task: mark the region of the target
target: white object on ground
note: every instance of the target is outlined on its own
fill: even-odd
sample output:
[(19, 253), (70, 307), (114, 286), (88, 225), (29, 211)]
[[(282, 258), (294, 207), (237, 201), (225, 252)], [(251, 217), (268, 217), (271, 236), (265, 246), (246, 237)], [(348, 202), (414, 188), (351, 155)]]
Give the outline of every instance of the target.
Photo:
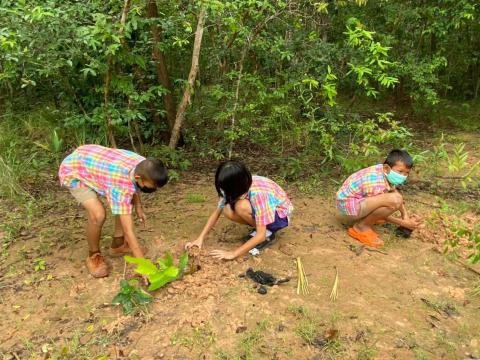
[[(272, 232), (271, 231), (267, 229), (266, 232), (266, 238), (270, 237), (272, 234)], [(256, 234), (256, 230), (255, 230), (250, 233), (250, 237), (254, 237)]]
[(260, 252), (257, 248), (251, 248), (253, 249), (249, 250), (249, 253), (253, 256), (257, 256), (261, 253)]

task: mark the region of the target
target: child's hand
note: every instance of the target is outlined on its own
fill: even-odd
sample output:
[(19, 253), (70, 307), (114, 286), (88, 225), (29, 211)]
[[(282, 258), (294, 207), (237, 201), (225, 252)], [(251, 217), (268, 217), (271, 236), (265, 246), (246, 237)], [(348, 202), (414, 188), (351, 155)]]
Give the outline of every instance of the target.
[(209, 254), (212, 256), (217, 259), (219, 259), (230, 260), (235, 259), (236, 256), (235, 256), (234, 252), (221, 250), (214, 250)]
[(410, 217), (406, 219), (404, 219), (404, 223), (403, 226), (412, 230), (413, 230), (418, 227), (421, 223), (422, 221), (419, 219), (415, 217)]
[(201, 249), (203, 244), (203, 239), (199, 238), (198, 239), (192, 242), (188, 242), (185, 246), (185, 250), (186, 248), (187, 250), (193, 247), (199, 247), (197, 248)]
[(147, 219), (142, 207), (136, 207), (135, 210), (136, 210), (136, 214), (139, 220), (144, 226), (146, 225), (146, 221)]

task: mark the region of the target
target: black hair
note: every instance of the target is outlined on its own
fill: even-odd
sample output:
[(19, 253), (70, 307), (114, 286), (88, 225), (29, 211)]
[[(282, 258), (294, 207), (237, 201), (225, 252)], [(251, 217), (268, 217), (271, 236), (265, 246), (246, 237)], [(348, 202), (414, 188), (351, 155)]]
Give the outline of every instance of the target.
[(388, 155), (384, 163), (384, 164), (388, 164), (391, 167), (395, 166), (398, 162), (400, 162), (404, 163), (407, 168), (411, 169), (413, 166), (413, 160), (409, 153), (406, 150), (394, 149)]
[(168, 171), (163, 163), (160, 159), (149, 157), (138, 164), (135, 171), (136, 174), (143, 176), (152, 181), (156, 184), (157, 188), (163, 187), (168, 181)]
[[(252, 175), (246, 166), (240, 161), (229, 160), (222, 163), (218, 166), (215, 176), (215, 185), (218, 195), (222, 198), (225, 194), (225, 204), (230, 204), (231, 208), (234, 210), (237, 199), (248, 191), (252, 183)], [(223, 189), (224, 195), (221, 193)]]

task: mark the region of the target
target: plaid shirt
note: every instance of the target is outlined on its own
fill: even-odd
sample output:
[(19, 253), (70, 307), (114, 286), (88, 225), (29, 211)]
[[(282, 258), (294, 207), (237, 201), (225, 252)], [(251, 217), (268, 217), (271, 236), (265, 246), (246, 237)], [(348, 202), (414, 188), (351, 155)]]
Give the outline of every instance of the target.
[(374, 196), (388, 192), (391, 188), (385, 177), (383, 170), (383, 164), (379, 164), (358, 171), (348, 177), (336, 194), (336, 204), (337, 208), (342, 214), (356, 216), (359, 212), (359, 204), (364, 198)]
[[(275, 214), (276, 212), (281, 219), (289, 216), (293, 210), (293, 206), (286, 193), (280, 186), (273, 181), (267, 178), (259, 176), (252, 176), (252, 184), (245, 198), (249, 200), (252, 208), (254, 218), (257, 225), (268, 225), (275, 222)], [(218, 205), (219, 208), (224, 208), (225, 204), (225, 198), (221, 198)]]
[(125, 150), (108, 148), (97, 145), (85, 145), (79, 147), (71, 154), (65, 158), (60, 166), (59, 175), (61, 185), (70, 188), (80, 188), (78, 187), (90, 188), (99, 194), (106, 197), (109, 204), (114, 215), (127, 214), (131, 214), (133, 206), (132, 200), (136, 190), (133, 169), (145, 158), (135, 153)]

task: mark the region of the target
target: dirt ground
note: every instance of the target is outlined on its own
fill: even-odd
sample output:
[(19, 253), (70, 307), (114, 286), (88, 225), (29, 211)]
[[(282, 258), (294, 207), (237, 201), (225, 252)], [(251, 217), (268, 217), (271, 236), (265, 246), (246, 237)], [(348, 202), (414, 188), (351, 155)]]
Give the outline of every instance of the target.
[[(345, 227), (336, 218), (332, 200), (321, 195), (306, 196), (287, 188), (296, 207), (291, 226), (280, 234), (277, 242), (257, 257), (245, 257), (232, 262), (217, 261), (207, 256), (209, 250), (217, 248), (228, 249), (235, 247), (248, 228), (231, 224), (222, 219), (208, 238), (199, 260), (202, 269), (155, 292), (155, 302), (136, 315), (124, 316), (119, 307), (111, 305), (112, 298), (118, 292), (120, 279), (134, 277), (131, 266), (126, 268), (122, 258), (110, 259), (111, 275), (103, 279), (94, 279), (87, 274), (84, 264), (87, 251), (83, 230), (84, 223), (83, 212), (65, 190), (52, 194), (51, 205), (30, 229), (26, 229), (8, 250), (8, 257), (0, 268), (0, 354), (5, 359), (327, 359), (467, 359), (480, 358), (480, 297), (472, 291), (480, 279), (478, 274), (441, 253), (443, 249), (433, 230), (424, 229), (409, 239), (396, 238), (389, 229), (378, 227), (387, 245), (380, 251), (364, 248), (347, 236)], [(214, 188), (206, 179), (184, 179), (146, 197), (144, 201), (149, 220), (146, 229), (138, 228), (139, 237), (148, 249), (148, 257), (155, 258), (169, 249), (178, 257), (185, 242), (195, 239), (216, 204)], [(269, 288), (266, 295), (260, 295), (251, 280), (240, 277), (249, 267), (269, 272), (278, 277), (290, 277), (290, 282)], [(429, 214), (437, 199), (419, 191), (406, 191), (405, 198), (415, 213), (422, 215)], [(310, 286), (310, 295), (296, 295), (296, 258), (301, 256)], [(338, 299), (333, 303), (329, 298), (335, 276), (335, 266), (339, 272)], [(111, 216), (106, 224), (102, 244), (107, 253), (112, 227)], [(45, 269), (35, 271), (34, 264), (37, 257), (46, 261)]]

